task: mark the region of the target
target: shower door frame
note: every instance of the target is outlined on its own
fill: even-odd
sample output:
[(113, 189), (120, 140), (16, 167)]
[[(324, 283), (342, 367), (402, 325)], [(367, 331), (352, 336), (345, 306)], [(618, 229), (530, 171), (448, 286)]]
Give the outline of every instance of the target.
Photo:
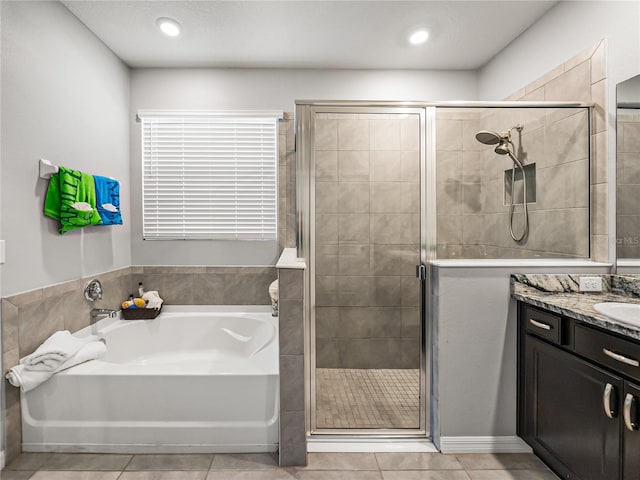
[[(591, 120), (594, 106), (593, 102), (571, 101), (448, 101), (436, 102), (414, 101), (369, 101), (297, 100), (296, 105), (295, 121), (296, 131), (296, 201), (297, 257), (306, 259), (309, 267), (305, 273), (304, 331), (305, 349), (304, 361), (305, 381), (305, 418), (307, 434), (315, 438), (335, 436), (343, 437), (388, 438), (400, 437), (427, 438), (439, 435), (437, 404), (431, 399), (437, 387), (433, 382), (438, 373), (433, 358), (436, 347), (434, 343), (434, 314), (431, 303), (431, 267), (436, 258), (436, 108), (560, 108), (564, 107), (587, 108), (589, 116), (589, 139), (592, 132)], [(389, 108), (406, 109), (425, 112), (421, 118), (421, 149), (420, 153), (421, 169), (421, 263), (426, 266), (426, 279), (422, 282), (421, 317), (423, 332), (421, 343), (422, 366), (421, 373), (421, 430), (403, 429), (317, 429), (315, 422), (315, 320), (310, 317), (314, 311), (311, 295), (315, 286), (311, 258), (311, 238), (315, 232), (315, 225), (311, 223), (312, 181), (310, 162), (313, 151), (313, 136), (312, 113), (340, 109), (355, 111), (366, 107), (377, 108), (387, 113)], [(591, 232), (592, 208), (589, 190), (589, 258), (592, 258)], [(592, 158), (591, 145), (589, 141), (589, 158)]]
[[(435, 162), (426, 160), (435, 158), (435, 107), (427, 107), (424, 103), (402, 102), (302, 102), (296, 102), (297, 130), (297, 148), (299, 157), (297, 176), (299, 186), (304, 185), (307, 191), (298, 187), (297, 198), (299, 207), (298, 224), (298, 245), (302, 247), (297, 256), (308, 259), (305, 295), (308, 300), (305, 307), (305, 341), (309, 354), (305, 356), (305, 394), (307, 434), (315, 436), (346, 435), (352, 436), (377, 437), (429, 438), (432, 420), (431, 403), (431, 338), (431, 322), (427, 323), (429, 317), (430, 263), (435, 257), (435, 215), (427, 215), (427, 204), (435, 213)], [(420, 283), (420, 326), (419, 411), (418, 428), (326, 428), (318, 429), (316, 418), (316, 360), (315, 327), (315, 132), (314, 122), (315, 115), (324, 113), (347, 114), (407, 114), (419, 116), (420, 152), (420, 247), (419, 264), (425, 266), (425, 274)], [(304, 224), (309, 226), (309, 236), (305, 237)], [(427, 154), (427, 148), (434, 151)]]

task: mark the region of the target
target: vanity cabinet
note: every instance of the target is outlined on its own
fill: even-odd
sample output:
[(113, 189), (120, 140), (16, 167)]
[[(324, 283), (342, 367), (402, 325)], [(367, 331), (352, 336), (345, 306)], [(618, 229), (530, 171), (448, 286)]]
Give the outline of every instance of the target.
[(562, 478), (580, 480), (640, 480), (640, 434), (638, 430), (640, 393), (640, 364), (633, 363), (640, 357), (640, 343), (522, 303), (519, 308), (518, 372), (518, 434), (533, 448), (534, 452)]

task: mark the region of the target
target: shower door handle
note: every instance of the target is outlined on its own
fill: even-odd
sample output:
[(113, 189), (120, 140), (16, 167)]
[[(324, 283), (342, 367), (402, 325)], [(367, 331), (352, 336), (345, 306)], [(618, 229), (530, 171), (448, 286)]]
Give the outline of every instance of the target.
[(426, 278), (426, 265), (422, 264), (418, 264), (420, 265), (416, 265), (416, 277), (421, 280), (425, 280)]

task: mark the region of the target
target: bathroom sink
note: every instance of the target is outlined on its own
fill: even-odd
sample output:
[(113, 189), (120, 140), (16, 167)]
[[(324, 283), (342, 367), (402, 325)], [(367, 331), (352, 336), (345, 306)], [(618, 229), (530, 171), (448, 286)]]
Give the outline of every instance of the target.
[(606, 316), (623, 323), (633, 326), (640, 327), (640, 304), (637, 304), (614, 302), (595, 303), (594, 307), (596, 311)]

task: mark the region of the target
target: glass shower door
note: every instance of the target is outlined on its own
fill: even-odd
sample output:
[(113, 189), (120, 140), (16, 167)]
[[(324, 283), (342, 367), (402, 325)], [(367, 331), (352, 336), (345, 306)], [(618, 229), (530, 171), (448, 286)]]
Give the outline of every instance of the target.
[(421, 150), (424, 119), (422, 109), (317, 107), (311, 117), (312, 132), (311, 165), (311, 294), (312, 340), (314, 355), (312, 369), (312, 431), (317, 433), (340, 430), (368, 432), (381, 429), (421, 431), (425, 429), (423, 385), (421, 290), (421, 282), (416, 276), (416, 265), (421, 264)]

